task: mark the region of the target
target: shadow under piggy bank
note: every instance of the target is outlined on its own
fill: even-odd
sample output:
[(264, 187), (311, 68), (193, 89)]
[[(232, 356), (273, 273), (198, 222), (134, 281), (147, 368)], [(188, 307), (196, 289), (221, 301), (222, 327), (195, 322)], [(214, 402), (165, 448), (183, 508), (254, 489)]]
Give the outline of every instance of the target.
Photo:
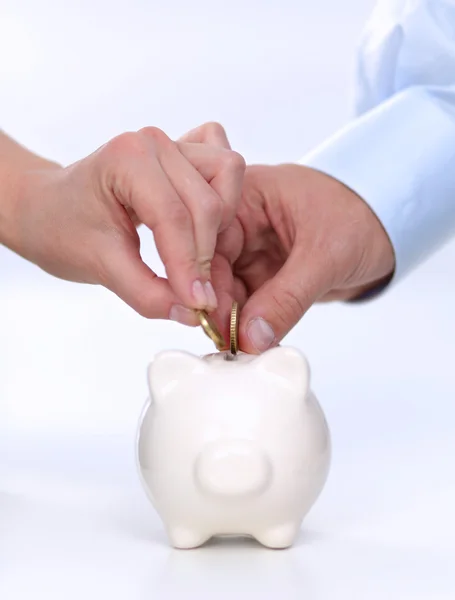
[(160, 576), (154, 582), (155, 593), (164, 598), (224, 598), (285, 597), (289, 599), (302, 597), (302, 592), (307, 586), (301, 584), (307, 575), (296, 557), (287, 552), (274, 557), (273, 566), (268, 552), (258, 552), (254, 542), (232, 543), (226, 542), (220, 545), (211, 543), (190, 553), (183, 553), (175, 550), (171, 552)]

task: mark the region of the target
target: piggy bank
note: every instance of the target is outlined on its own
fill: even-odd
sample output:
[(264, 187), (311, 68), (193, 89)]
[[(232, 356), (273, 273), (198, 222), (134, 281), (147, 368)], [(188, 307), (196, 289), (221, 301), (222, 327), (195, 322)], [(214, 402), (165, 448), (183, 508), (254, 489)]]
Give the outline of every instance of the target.
[(310, 386), (309, 364), (303, 354), (293, 348), (275, 347), (258, 356), (240, 353), (233, 359), (225, 351), (200, 357), (181, 351), (165, 351), (156, 355), (148, 370), (149, 397), (140, 419), (137, 442), (137, 458), (140, 478), (147, 495), (161, 518), (172, 547), (186, 549), (198, 547), (214, 536), (232, 535), (253, 537), (264, 546), (277, 549), (292, 546), (299, 532), (302, 521), (323, 489), (329, 471), (331, 452), (330, 434), (324, 414)]

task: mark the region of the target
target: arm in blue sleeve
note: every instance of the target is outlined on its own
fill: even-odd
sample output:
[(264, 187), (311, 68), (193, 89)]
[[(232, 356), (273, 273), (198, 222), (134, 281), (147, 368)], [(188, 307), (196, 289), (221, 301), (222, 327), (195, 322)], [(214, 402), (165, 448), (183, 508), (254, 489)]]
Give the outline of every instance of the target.
[(366, 201), (382, 223), (391, 240), (395, 252), (396, 266), (392, 281), (400, 280), (449, 240), (455, 232), (455, 4), (452, 0), (388, 1), (381, 0), (363, 32), (358, 58), (356, 118), (331, 138), (302, 158), (299, 163), (321, 171), (342, 182)]

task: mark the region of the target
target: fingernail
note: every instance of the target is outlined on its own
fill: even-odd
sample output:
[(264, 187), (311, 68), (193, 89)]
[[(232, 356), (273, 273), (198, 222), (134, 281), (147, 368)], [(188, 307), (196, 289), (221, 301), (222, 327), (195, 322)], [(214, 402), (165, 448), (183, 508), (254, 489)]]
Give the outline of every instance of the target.
[(194, 311), (183, 306), (179, 305), (172, 305), (169, 315), (169, 319), (180, 323), (186, 325), (194, 325), (195, 317)]
[(196, 280), (193, 284), (192, 293), (193, 291), (193, 296), (199, 308), (205, 308), (209, 304), (206, 292), (204, 287), (200, 280)]
[(216, 309), (217, 305), (217, 299), (212, 284), (208, 280), (205, 284), (205, 289), (209, 304), (210, 308)]
[(275, 335), (271, 326), (261, 317), (257, 317), (250, 322), (247, 328), (247, 333), (251, 342), (258, 352), (262, 352), (266, 350), (271, 346), (275, 339)]

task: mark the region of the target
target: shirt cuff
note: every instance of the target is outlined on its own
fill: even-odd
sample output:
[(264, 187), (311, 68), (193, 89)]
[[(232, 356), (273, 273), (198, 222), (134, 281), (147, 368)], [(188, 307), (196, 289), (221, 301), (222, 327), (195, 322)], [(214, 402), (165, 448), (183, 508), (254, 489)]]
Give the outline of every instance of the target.
[[(337, 179), (358, 194), (370, 207), (379, 219), (389, 236), (395, 253), (396, 262), (395, 273), (385, 286), (399, 281), (425, 260), (450, 238), (455, 230), (455, 92), (415, 86), (399, 93), (353, 121), (331, 138), (300, 159), (298, 163), (318, 170)], [(382, 291), (384, 286), (370, 291), (366, 297), (372, 297)]]

